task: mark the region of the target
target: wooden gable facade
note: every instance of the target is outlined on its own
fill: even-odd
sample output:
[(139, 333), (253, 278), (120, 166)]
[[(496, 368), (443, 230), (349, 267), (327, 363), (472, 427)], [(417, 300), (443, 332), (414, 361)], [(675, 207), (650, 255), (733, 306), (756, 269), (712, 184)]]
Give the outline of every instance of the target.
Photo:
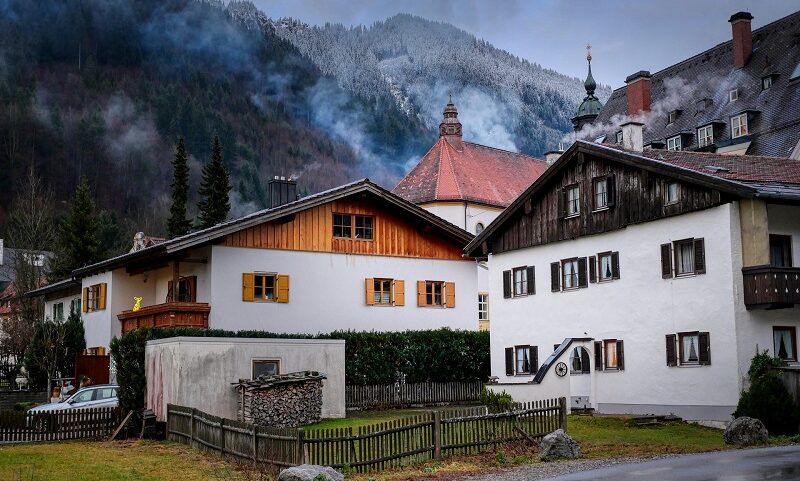
[[(468, 260), (463, 255), (463, 245), (442, 235), (435, 227), (423, 220), (401, 212), (372, 195), (359, 193), (348, 197), (338, 199), (300, 211), (280, 219), (268, 221), (225, 235), (223, 242), (225, 246), (322, 252), (455, 260)], [(334, 235), (334, 214), (372, 218), (372, 239), (363, 239), (355, 236), (345, 237)]]
[[(709, 208), (726, 203), (735, 198), (730, 188), (711, 180), (698, 179), (698, 175), (672, 166), (658, 164), (639, 157), (622, 161), (622, 156), (633, 157), (623, 152), (577, 148), (571, 149), (502, 214), (492, 229), (468, 246), (467, 252), (473, 255), (503, 252), (612, 231), (631, 225)], [(579, 214), (569, 215), (565, 211), (566, 191), (575, 185), (579, 190)], [(598, 209), (595, 205), (595, 181), (604, 181), (607, 187), (608, 206)], [(678, 198), (673, 202), (667, 202), (668, 185), (677, 181)]]

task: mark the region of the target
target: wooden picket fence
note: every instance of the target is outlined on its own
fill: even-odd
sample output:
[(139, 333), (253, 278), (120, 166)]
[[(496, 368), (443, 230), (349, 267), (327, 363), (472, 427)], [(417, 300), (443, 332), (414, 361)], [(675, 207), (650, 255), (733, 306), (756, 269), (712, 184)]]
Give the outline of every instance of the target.
[(483, 385), (482, 381), (469, 381), (465, 382), (440, 382), (406, 383), (371, 385), (346, 385), (345, 401), (347, 409), (358, 409), (396, 407), (401, 407), (417, 405), (465, 404), (478, 402)]
[(108, 407), (58, 411), (51, 411), (32, 413), (28, 412), (6, 411), (0, 412), (0, 444), (49, 441), (58, 441), (72, 439), (92, 439), (107, 438), (120, 423), (122, 419), (120, 408)]
[(404, 419), (355, 428), (314, 429), (267, 428), (212, 416), (195, 409), (172, 405), (167, 407), (167, 430), (168, 438), (214, 453), (231, 456), (254, 464), (281, 468), (306, 463), (325, 465), (340, 469), (346, 467), (361, 472), (384, 469), (456, 454), (470, 454), (497, 448), (509, 442), (521, 441), (532, 442), (557, 429), (566, 429), (566, 399), (560, 398), (522, 404), (512, 411), (489, 414), (484, 406), (441, 411), (428, 411)]

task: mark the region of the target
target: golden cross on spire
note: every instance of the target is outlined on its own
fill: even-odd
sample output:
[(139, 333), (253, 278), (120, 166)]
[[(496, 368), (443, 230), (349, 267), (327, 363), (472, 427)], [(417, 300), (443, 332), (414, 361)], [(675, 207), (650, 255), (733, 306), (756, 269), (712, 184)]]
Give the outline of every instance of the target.
[(587, 57), (586, 57), (589, 62), (591, 62), (592, 58), (591, 53), (591, 44), (587, 43), (586, 47), (587, 53)]

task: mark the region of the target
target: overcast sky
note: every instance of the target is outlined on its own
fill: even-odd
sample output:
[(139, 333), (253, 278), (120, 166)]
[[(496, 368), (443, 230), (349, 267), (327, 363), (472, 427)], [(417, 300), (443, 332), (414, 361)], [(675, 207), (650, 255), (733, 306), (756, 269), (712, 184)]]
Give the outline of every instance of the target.
[(664, 0), (659, 2), (638, 0), (401, 0), (253, 0), (270, 17), (290, 16), (310, 24), (339, 23), (347, 25), (370, 24), (398, 13), (411, 13), (428, 19), (448, 22), (516, 55), (569, 75), (584, 78), (586, 73), (585, 46), (591, 42), (593, 58), (593, 72), (597, 81), (615, 88), (622, 86), (627, 75), (642, 70), (654, 72), (730, 39), (731, 29), (727, 19), (737, 11), (745, 10), (754, 14), (753, 29), (800, 9), (798, 0), (763, 0), (759, 1), (731, 0)]

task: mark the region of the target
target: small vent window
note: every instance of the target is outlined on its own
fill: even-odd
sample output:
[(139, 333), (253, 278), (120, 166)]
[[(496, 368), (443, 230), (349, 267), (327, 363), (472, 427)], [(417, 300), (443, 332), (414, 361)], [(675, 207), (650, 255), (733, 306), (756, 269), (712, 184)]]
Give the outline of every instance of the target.
[(762, 78), (762, 90), (768, 90), (773, 84), (773, 77), (771, 76), (767, 76)]
[(735, 101), (739, 98), (739, 94), (738, 87), (737, 89), (733, 89), (729, 91), (729, 101), (731, 102)]

